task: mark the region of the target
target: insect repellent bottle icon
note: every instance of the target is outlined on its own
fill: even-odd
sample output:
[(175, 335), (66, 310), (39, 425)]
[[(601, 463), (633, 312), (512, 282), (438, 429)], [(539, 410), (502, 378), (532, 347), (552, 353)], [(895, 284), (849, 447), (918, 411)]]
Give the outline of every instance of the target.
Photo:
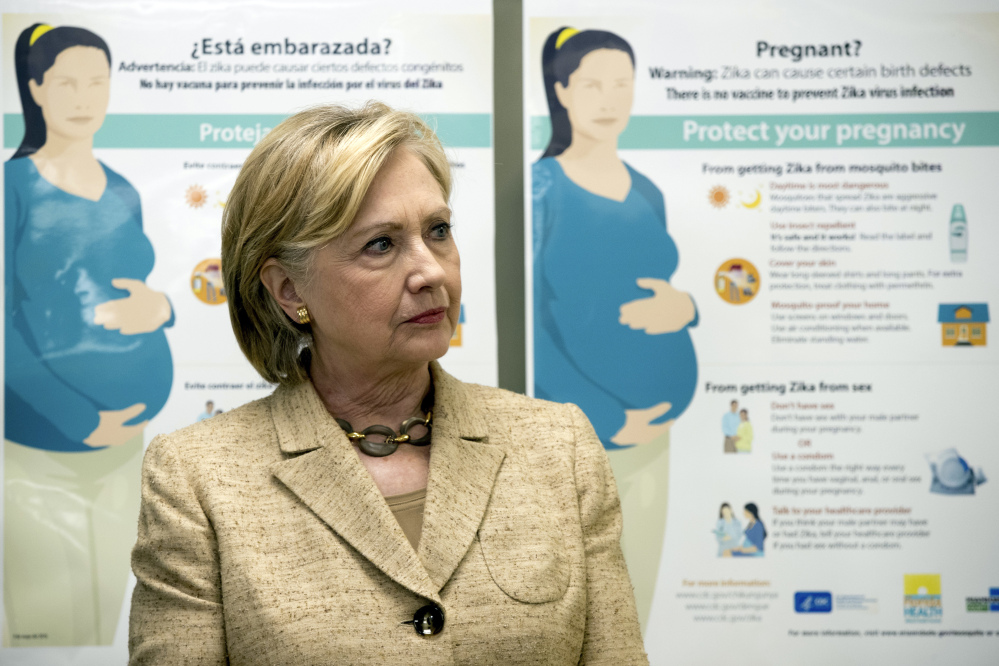
[(949, 225), (949, 237), (951, 261), (956, 263), (967, 262), (968, 238), (967, 222), (962, 204), (955, 204), (953, 207)]

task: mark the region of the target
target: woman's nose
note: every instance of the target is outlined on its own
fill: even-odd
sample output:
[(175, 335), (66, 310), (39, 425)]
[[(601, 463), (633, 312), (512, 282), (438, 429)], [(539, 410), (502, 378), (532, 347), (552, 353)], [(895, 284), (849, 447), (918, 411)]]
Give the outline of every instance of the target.
[(425, 242), (419, 242), (413, 250), (411, 270), (407, 282), (411, 291), (416, 292), (426, 288), (433, 289), (439, 288), (445, 282), (446, 272), (438, 257)]

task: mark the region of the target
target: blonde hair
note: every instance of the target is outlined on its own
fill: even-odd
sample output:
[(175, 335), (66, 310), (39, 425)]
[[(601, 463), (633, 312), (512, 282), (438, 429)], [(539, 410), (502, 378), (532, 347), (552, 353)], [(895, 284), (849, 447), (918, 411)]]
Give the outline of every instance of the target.
[(359, 109), (333, 105), (312, 107), (288, 118), (268, 133), (249, 155), (226, 202), (222, 225), (222, 271), (232, 326), (243, 353), (266, 381), (297, 385), (309, 376), (301, 358), (311, 342), (310, 327), (291, 321), (262, 283), (259, 274), (267, 259), (275, 257), (293, 281), (302, 284), (309, 280), (314, 251), (339, 237), (350, 227), (374, 178), (389, 155), (403, 145), (421, 159), (440, 186), (445, 202), (450, 199), (451, 181), (448, 160), (434, 131), (416, 114), (392, 109), (382, 103), (370, 102)]

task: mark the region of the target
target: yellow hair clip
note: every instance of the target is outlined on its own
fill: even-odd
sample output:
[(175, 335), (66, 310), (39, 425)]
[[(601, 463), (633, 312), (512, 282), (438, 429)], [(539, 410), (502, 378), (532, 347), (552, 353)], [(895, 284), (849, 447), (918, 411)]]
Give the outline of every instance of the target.
[(53, 26), (45, 24), (41, 24), (34, 29), (29, 40), (29, 46), (33, 46), (36, 41), (44, 34), (53, 29)]
[(562, 30), (556, 40), (555, 46), (556, 50), (560, 49), (566, 41), (581, 31), (577, 29), (569, 27)]

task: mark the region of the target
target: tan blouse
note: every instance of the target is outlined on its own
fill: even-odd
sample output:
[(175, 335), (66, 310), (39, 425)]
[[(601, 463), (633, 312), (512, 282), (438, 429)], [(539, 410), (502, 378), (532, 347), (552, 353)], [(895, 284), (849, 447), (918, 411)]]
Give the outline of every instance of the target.
[(417, 550), (422, 530), (424, 509), (426, 496), (426, 488), (417, 491), (384, 497), (387, 503), (413, 548)]

